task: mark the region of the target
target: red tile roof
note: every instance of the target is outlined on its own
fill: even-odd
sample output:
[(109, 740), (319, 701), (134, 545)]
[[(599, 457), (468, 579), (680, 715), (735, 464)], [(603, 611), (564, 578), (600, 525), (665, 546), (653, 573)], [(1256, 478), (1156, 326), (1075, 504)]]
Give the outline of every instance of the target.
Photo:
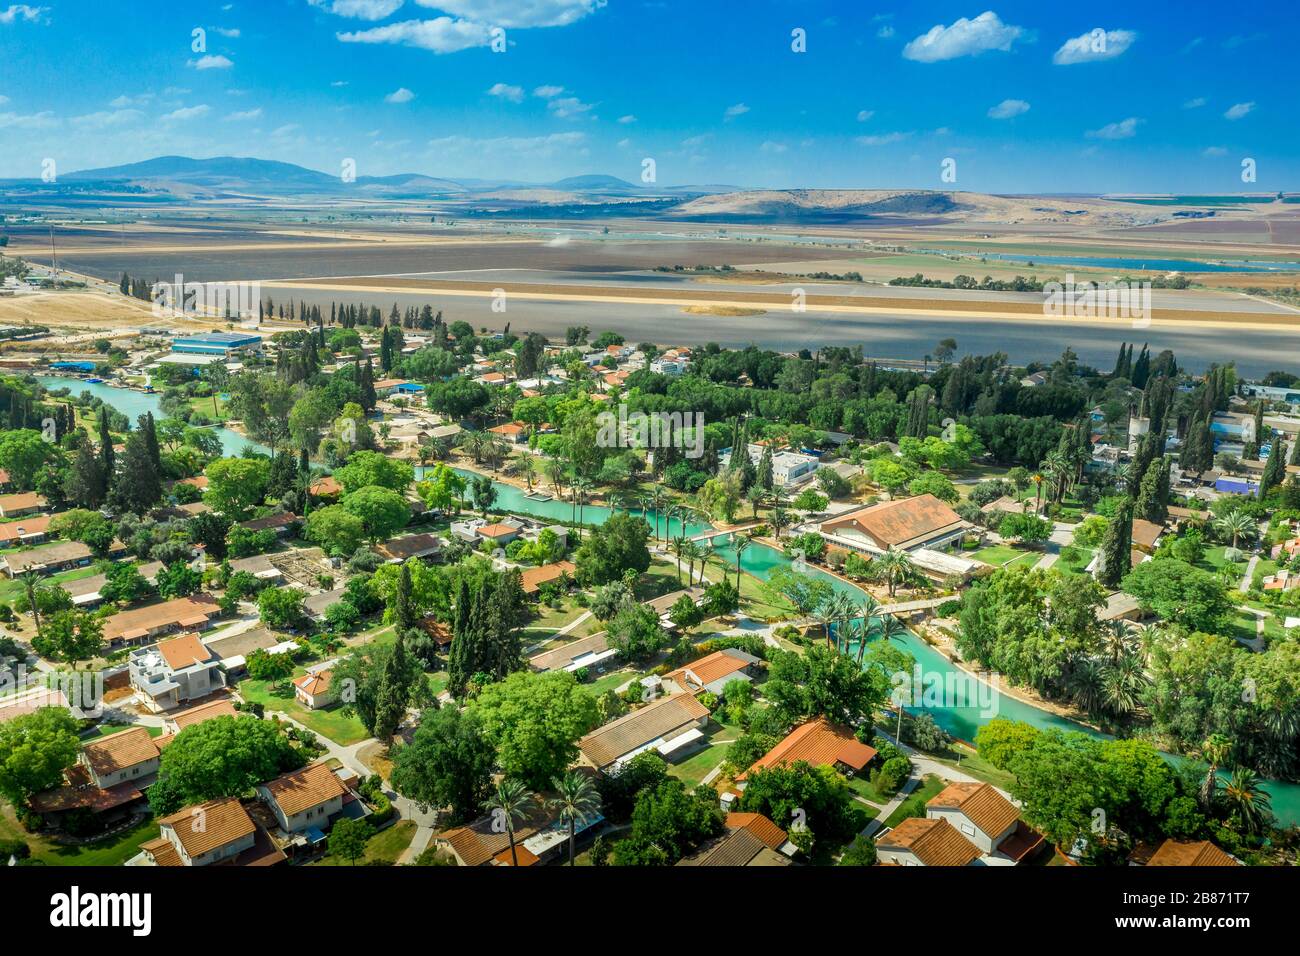
[(802, 761), (814, 766), (832, 765), (842, 763), (857, 771), (865, 767), (878, 753), (875, 749), (858, 741), (847, 726), (834, 724), (820, 718), (799, 726), (736, 779), (743, 780), (753, 771)]

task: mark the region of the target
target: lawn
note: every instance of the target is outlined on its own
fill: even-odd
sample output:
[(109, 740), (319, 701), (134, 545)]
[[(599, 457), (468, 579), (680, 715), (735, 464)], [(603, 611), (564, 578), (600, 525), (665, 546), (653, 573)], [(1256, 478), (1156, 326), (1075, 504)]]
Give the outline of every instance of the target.
[[(365, 856), (355, 864), (359, 866), (374, 864), (395, 864), (399, 857), (410, 846), (417, 828), (415, 821), (403, 820), (371, 836), (367, 844)], [(351, 865), (345, 861), (335, 857), (328, 855), (314, 865), (332, 866)]]
[(1009, 791), (1015, 781), (1014, 775), (1006, 771), (998, 769), (977, 754), (973, 748), (961, 743), (954, 742), (946, 754), (930, 754), (931, 758), (970, 776), (989, 783), (1004, 791)]
[(616, 689), (631, 680), (640, 679), (644, 674), (633, 668), (621, 668), (596, 677), (588, 683), (581, 685), (595, 697), (603, 696), (606, 692)]
[(884, 822), (884, 826), (892, 828), (908, 817), (925, 815), (925, 804), (945, 787), (945, 782), (935, 774), (927, 774), (921, 785), (915, 789), (901, 805), (896, 808)]
[(648, 570), (639, 577), (634, 589), (636, 599), (644, 602), (660, 596), (680, 590), (685, 587), (685, 576), (683, 571), (680, 582), (675, 566), (665, 561), (653, 561)]
[(1060, 555), (1054, 567), (1062, 573), (1070, 575), (1080, 575), (1086, 573), (1086, 569), (1093, 559), (1095, 552), (1089, 549), (1067, 546), (1061, 549)]
[(894, 795), (880, 792), (864, 774), (848, 780), (847, 783), (850, 790), (857, 795), (873, 803), (882, 805), (887, 804)]
[(156, 837), (159, 831), (158, 824), (155, 819), (146, 819), (137, 826), (105, 840), (77, 846), (61, 846), (38, 834), (28, 834), (17, 822), (10, 807), (6, 804), (0, 812), (0, 839), (17, 839), (26, 842), (32, 848), (32, 857), (50, 866), (112, 867), (119, 866), (138, 853), (141, 844)]
[[(73, 569), (50, 576), (45, 580), (56, 583), (76, 580), (92, 576), (100, 572), (92, 565), (87, 567)], [(24, 593), (25, 589), (23, 581), (11, 579), (0, 580), (0, 599), (9, 603)]]
[(536, 616), (528, 624), (529, 628), (539, 630), (558, 630), (570, 624), (581, 616), (586, 613), (588, 609), (577, 605), (571, 598), (565, 598), (559, 608), (553, 608), (548, 605), (540, 604), (536, 607)]
[(704, 778), (724, 761), (735, 736), (722, 727), (717, 727), (712, 735), (725, 738), (725, 742), (710, 745), (677, 763), (669, 764), (668, 773), (684, 782), (690, 789), (701, 783)]
[(993, 544), (966, 556), (968, 557), (996, 567), (1001, 567), (1024, 556), (1027, 552), (1004, 544)]
[[(97, 739), (124, 731), (135, 725), (120, 725), (100, 724), (95, 727), (91, 733), (82, 735), (80, 739), (84, 743), (90, 742)], [(163, 736), (165, 728), (154, 726), (144, 726), (150, 737)]]
[[(303, 706), (294, 696), (280, 697), (271, 692), (271, 682), (255, 680), (246, 678), (238, 683), (236, 690), (246, 701), (261, 703), (268, 713), (275, 711), (284, 713), (316, 733), (342, 746), (351, 746), (370, 737), (357, 717), (345, 715), (338, 705), (318, 711)], [(302, 668), (296, 668), (293, 677), (301, 676), (306, 670)]]

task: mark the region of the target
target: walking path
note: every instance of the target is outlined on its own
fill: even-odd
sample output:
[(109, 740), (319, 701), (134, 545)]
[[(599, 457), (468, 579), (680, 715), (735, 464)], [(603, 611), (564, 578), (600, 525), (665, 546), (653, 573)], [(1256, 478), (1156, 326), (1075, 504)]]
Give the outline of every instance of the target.
[(1053, 531), (1045, 543), (1045, 553), (1035, 565), (1035, 569), (1049, 569), (1059, 560), (1061, 548), (1068, 545), (1072, 542), (1075, 525), (1062, 522), (1055, 522)]
[(1242, 579), (1239, 585), (1239, 592), (1244, 594), (1249, 591), (1253, 577), (1254, 571), (1259, 561), (1259, 554), (1252, 554), (1249, 560)]

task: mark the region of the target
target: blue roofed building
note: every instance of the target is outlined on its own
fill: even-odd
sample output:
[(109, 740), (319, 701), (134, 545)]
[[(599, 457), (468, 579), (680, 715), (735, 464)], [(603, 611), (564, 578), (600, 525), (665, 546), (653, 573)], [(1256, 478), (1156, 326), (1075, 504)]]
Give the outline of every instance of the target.
[(178, 335), (173, 339), (172, 352), (207, 355), (225, 356), (238, 352), (260, 351), (262, 340), (260, 335), (245, 333), (223, 332), (207, 332)]

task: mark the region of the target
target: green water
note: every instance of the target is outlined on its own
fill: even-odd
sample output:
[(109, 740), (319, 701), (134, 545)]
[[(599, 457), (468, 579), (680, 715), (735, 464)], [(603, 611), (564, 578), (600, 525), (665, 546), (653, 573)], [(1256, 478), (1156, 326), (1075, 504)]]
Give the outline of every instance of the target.
[[(923, 681), (941, 683), (948, 691), (943, 705), (923, 707), (947, 733), (970, 742), (979, 727), (996, 717), (1027, 723), (1038, 728), (1082, 732), (1095, 737), (1106, 736), (1093, 729), (998, 692), (986, 681), (976, 681), (909, 630), (894, 641), (919, 664)], [(520, 489), (494, 481), (497, 493), (494, 509), (565, 521), (575, 517), (571, 503), (558, 501), (540, 502), (528, 499)], [(1300, 784), (1269, 780), (1267, 788), (1272, 798), (1272, 809), (1280, 824), (1300, 823)], [(788, 565), (791, 561), (777, 549), (755, 542), (741, 554), (741, 569), (765, 581), (775, 568)], [(709, 525), (657, 517), (653, 512), (643, 514), (653, 527), (657, 524), (661, 539), (667, 522), (670, 538), (679, 535), (694, 536), (714, 529)], [(827, 579), (833, 588), (859, 602), (866, 596), (861, 589), (810, 566), (807, 573)], [(580, 519), (587, 524), (600, 524), (614, 512), (603, 506), (585, 505)], [(734, 566), (735, 551), (719, 543), (715, 551)], [(466, 478), (474, 473), (458, 470)]]
[[(1039, 728), (1078, 731), (1101, 737), (1097, 731), (997, 692), (989, 683), (976, 683), (943, 656), (909, 631), (895, 640), (919, 663), (924, 680), (948, 682), (953, 694), (943, 705), (923, 707), (949, 734), (970, 741), (979, 727), (996, 716), (1022, 722)], [(556, 501), (541, 502), (528, 499), (521, 489), (495, 481), (497, 496), (494, 508), (559, 521), (572, 520), (575, 516), (589, 524), (603, 523), (614, 512), (605, 506), (587, 505), (577, 517), (570, 502)], [(62, 378), (43, 376), (38, 379), (50, 389), (68, 385), (76, 395), (85, 389), (133, 418), (149, 410), (158, 416), (161, 396)], [(1300, 822), (1300, 784), (1268, 780), (1267, 787), (1276, 819), (1283, 825)], [(740, 563), (743, 570), (765, 581), (775, 568), (789, 564), (789, 559), (773, 548), (756, 543), (743, 552)], [(644, 515), (662, 537), (667, 524), (669, 539), (679, 535), (692, 536), (713, 530), (711, 525), (659, 517), (652, 510)], [(226, 428), (216, 428), (227, 454), (236, 455), (247, 445), (262, 448)], [(809, 573), (827, 579), (833, 588), (858, 601), (865, 597), (864, 592), (850, 584), (810, 566)], [(735, 552), (719, 543), (715, 551), (734, 566)], [(470, 477), (472, 472), (460, 471), (463, 476)], [(424, 469), (416, 468), (417, 477)]]

